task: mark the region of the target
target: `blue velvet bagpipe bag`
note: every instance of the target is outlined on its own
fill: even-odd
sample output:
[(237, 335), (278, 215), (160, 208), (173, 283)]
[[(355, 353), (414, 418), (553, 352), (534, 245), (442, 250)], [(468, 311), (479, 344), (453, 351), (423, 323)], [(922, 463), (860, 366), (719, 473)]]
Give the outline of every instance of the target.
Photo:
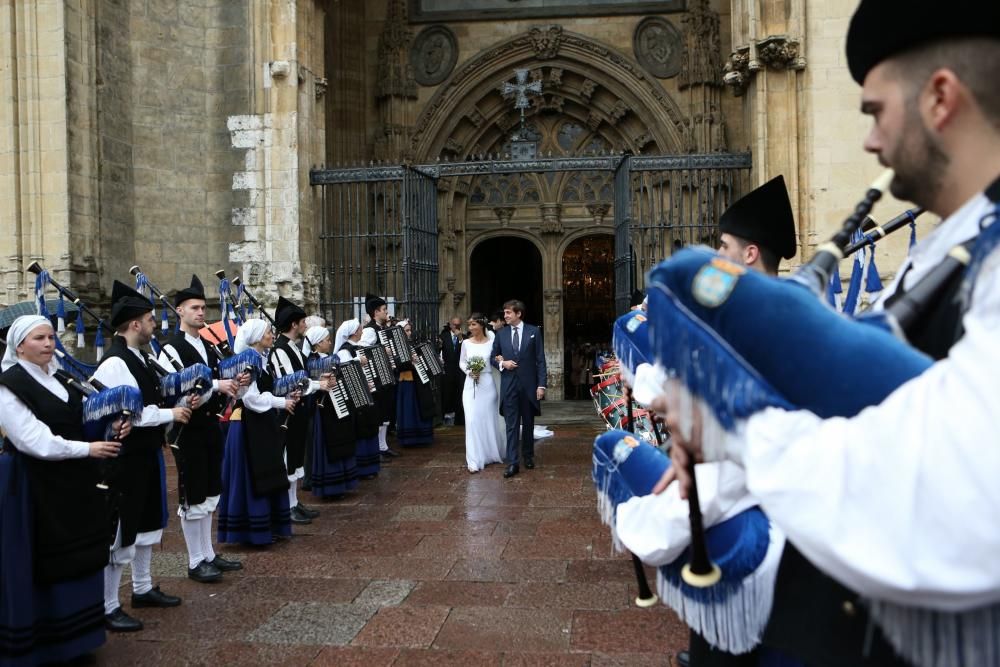
[(647, 314), (639, 309), (627, 313), (617, 318), (613, 326), (612, 337), (612, 346), (616, 357), (619, 361), (620, 371), (628, 382), (633, 382), (636, 369), (643, 363), (651, 363), (649, 327)]
[(648, 276), (649, 314), (652, 354), (670, 375), (682, 381), (690, 392), (705, 401), (723, 427), (731, 431), (737, 419), (746, 418), (764, 408), (807, 409), (823, 418), (855, 415), (866, 407), (880, 403), (899, 386), (930, 367), (932, 359), (910, 347), (876, 322), (854, 319), (835, 312), (804, 285), (795, 280), (770, 277), (732, 263), (706, 248), (687, 248), (655, 267)]

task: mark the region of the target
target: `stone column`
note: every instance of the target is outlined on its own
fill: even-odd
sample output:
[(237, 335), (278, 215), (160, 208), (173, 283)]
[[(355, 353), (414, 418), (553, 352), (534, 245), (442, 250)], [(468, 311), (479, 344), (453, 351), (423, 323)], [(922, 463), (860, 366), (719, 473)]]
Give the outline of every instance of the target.
[(564, 396), (563, 340), (561, 326), (563, 317), (562, 304), (563, 292), (561, 288), (548, 288), (543, 291), (544, 305), (544, 313), (543, 317), (545, 350), (547, 367), (547, 399), (554, 400), (562, 400)]

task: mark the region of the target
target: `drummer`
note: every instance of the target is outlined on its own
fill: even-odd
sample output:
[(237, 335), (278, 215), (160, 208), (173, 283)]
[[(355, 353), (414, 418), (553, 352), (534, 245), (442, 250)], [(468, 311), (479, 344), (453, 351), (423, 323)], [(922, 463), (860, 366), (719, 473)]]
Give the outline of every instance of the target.
[[(84, 442), (82, 397), (54, 377), (59, 364), (53, 360), (55, 333), (47, 317), (34, 315), (18, 317), (11, 325), (0, 377), (0, 428), (7, 434), (0, 457), (0, 614), (0, 663), (22, 665), (64, 662), (89, 654), (105, 642), (103, 591), (103, 572), (111, 542), (110, 521), (104, 492), (97, 487), (102, 477), (96, 460), (118, 456), (119, 442)], [(128, 435), (128, 427), (118, 424), (119, 436)]]

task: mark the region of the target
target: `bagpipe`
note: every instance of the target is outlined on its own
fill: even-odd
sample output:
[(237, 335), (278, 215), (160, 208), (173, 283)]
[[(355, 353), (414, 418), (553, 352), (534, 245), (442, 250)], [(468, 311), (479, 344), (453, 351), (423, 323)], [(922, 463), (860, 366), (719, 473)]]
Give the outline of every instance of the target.
[[(264, 357), (254, 349), (248, 349), (237, 353), (220, 360), (218, 367), (219, 378), (223, 380), (232, 380), (244, 373), (249, 373), (253, 382), (264, 370)], [(239, 399), (238, 394), (231, 397), (222, 411), (216, 415), (221, 419), (225, 419), (232, 411)]]
[[(339, 365), (339, 359), (334, 355), (321, 356), (317, 354), (310, 356), (306, 361), (306, 370), (310, 378), (317, 381), (329, 376), (336, 376), (336, 369)], [(338, 382), (329, 393), (332, 394), (334, 409), (339, 419), (349, 417), (349, 407)], [(325, 395), (321, 395), (317, 403), (318, 407), (325, 408)]]
[[(189, 407), (195, 398), (205, 396), (213, 387), (212, 369), (204, 363), (197, 363), (187, 367), (179, 367), (172, 357), (167, 355), (175, 366), (175, 371), (162, 377), (160, 384), (165, 407)], [(173, 449), (177, 449), (177, 443), (186, 425), (174, 423), (167, 429), (166, 440), (168, 445)]]
[[(272, 329), (276, 329), (276, 322), (267, 312), (263, 305), (245, 286), (239, 276), (235, 277), (231, 281), (227, 279), (225, 271), (220, 269), (213, 274), (220, 280), (220, 310), (223, 314), (222, 319), (230, 318), (236, 320), (241, 325), (254, 317), (254, 309), (271, 324)], [(247, 301), (244, 306), (244, 297)]]
[[(114, 426), (118, 422), (122, 428), (129, 422), (134, 414), (141, 413), (144, 407), (141, 393), (138, 388), (124, 385), (109, 388), (93, 378), (86, 378), (75, 374), (72, 366), (63, 364), (63, 368), (55, 370), (54, 376), (61, 382), (79, 393), (83, 400), (83, 424), (84, 436), (89, 440), (118, 440), (114, 435)], [(107, 479), (112, 476), (105, 465), (105, 479), (96, 485), (99, 489), (107, 490), (109, 486)], [(56, 355), (62, 365), (66, 356), (63, 352), (56, 350)]]
[[(747, 653), (759, 643), (768, 619), (773, 596), (774, 580), (785, 540), (758, 508), (753, 507), (725, 519), (711, 527), (702, 539), (717, 568), (727, 574), (712, 587), (688, 584), (688, 571), (692, 560), (695, 535), (691, 535), (693, 545), (673, 550), (680, 554), (667, 564), (657, 564), (657, 589), (665, 604), (673, 608), (684, 622), (714, 646), (731, 653)], [(652, 489), (670, 466), (670, 459), (661, 450), (625, 431), (612, 430), (596, 438), (593, 451), (593, 474), (602, 520), (611, 528), (614, 545), (625, 548), (619, 536), (617, 518), (619, 507), (631, 499), (650, 496)], [(653, 594), (642, 606), (654, 604), (657, 598)], [(641, 561), (633, 555), (637, 568), (641, 568)]]
[[(85, 329), (84, 314), (90, 316), (97, 324), (94, 341), (96, 362), (100, 362), (104, 352), (105, 334), (114, 335), (113, 329), (72, 291), (55, 280), (39, 262), (33, 261), (26, 270), (36, 275), (35, 288), (35, 297), (38, 314), (51, 319), (45, 299), (45, 291), (48, 286), (56, 289), (59, 295), (56, 317), (56, 330), (59, 335), (65, 332), (65, 309), (64, 302), (66, 298), (77, 306), (77, 317), (75, 325), (77, 338), (76, 349), (79, 353), (85, 349)], [(64, 368), (70, 368), (77, 377), (91, 377), (96, 370), (97, 365), (82, 361), (74, 357), (64, 346), (57, 335), (56, 340), (56, 348), (62, 355), (60, 360)]]
[[(271, 393), (276, 396), (282, 397), (296, 393), (300, 393), (299, 400), (301, 397), (301, 393), (306, 391), (310, 385), (310, 380), (309, 376), (305, 370), (300, 370), (280, 377), (276, 379)], [(292, 414), (288, 413), (280, 426), (282, 430), (287, 432)]]

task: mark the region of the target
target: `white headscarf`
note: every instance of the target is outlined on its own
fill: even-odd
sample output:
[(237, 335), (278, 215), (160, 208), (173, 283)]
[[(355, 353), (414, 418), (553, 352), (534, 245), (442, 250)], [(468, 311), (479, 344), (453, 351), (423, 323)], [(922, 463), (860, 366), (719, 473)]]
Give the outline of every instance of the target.
[[(16, 348), (24, 341), (31, 331), (42, 325), (48, 325), (51, 329), (51, 323), (48, 318), (38, 315), (26, 315), (16, 318), (10, 326), (7, 338), (7, 347), (0, 365), (4, 372), (18, 363)], [(54, 359), (48, 372), (59, 367)]]
[(330, 331), (324, 326), (312, 326), (307, 329), (304, 337), (302, 351), (305, 356), (309, 356), (314, 347), (330, 336)]
[(361, 322), (357, 319), (351, 319), (342, 323), (337, 330), (333, 348), (334, 353), (339, 352), (344, 343), (362, 327)]
[(240, 353), (251, 348), (253, 345), (261, 340), (266, 332), (269, 325), (265, 320), (259, 319), (254, 319), (246, 322), (240, 326), (235, 338), (234, 345), (234, 353)]

